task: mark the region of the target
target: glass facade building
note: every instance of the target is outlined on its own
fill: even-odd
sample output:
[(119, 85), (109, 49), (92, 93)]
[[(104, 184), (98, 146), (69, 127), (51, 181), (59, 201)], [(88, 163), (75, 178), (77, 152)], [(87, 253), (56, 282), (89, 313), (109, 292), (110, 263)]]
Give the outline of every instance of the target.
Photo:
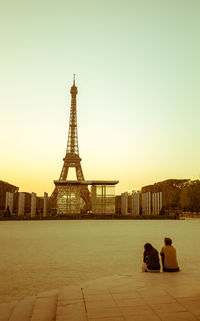
[(90, 202), (90, 209), (93, 214), (105, 215), (108, 214), (115, 214), (115, 185), (119, 181), (54, 181), (57, 188), (57, 215), (73, 215), (83, 213), (83, 200), (81, 196), (81, 188), (91, 185)]
[(92, 185), (91, 188), (91, 194), (92, 208), (92, 212), (95, 214), (105, 215), (106, 214), (115, 214), (115, 186), (113, 185)]

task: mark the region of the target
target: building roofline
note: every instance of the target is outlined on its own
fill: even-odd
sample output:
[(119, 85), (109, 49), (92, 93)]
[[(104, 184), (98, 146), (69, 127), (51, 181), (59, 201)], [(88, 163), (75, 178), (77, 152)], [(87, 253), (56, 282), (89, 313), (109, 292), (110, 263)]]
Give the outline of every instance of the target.
[(64, 181), (58, 180), (54, 180), (54, 184), (57, 185), (115, 185), (119, 183), (119, 181), (115, 180), (87, 180), (83, 181), (71, 180)]

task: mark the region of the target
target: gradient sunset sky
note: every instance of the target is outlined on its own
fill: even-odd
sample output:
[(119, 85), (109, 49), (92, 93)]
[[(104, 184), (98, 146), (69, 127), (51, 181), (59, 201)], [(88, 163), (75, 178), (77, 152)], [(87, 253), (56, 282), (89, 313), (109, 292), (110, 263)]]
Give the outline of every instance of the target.
[(59, 178), (66, 152), (70, 106), (70, 90), (75, 72), (78, 91), (77, 99), (79, 150), (85, 179), (120, 180), (115, 193), (139, 189), (145, 185), (170, 178), (180, 178), (200, 179), (200, 128), (200, 43), (199, 39), (200, 27), (200, 0), (140, 0), (58, 1), (17, 1), (1, 1), (0, 10), (0, 41), (1, 45), (0, 76), (0, 117), (1, 121), (0, 140), (1, 151), (0, 168), (0, 179), (20, 187), (20, 191), (35, 192), (40, 196), (45, 191), (51, 194), (54, 188), (53, 180)]

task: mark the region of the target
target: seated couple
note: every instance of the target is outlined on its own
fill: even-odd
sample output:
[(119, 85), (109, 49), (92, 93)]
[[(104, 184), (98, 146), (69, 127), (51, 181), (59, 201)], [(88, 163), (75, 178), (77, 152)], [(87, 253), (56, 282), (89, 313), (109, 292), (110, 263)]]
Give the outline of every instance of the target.
[[(161, 257), (163, 272), (175, 272), (180, 271), (178, 265), (176, 255), (176, 250), (172, 245), (172, 241), (169, 237), (164, 239), (165, 246), (163, 247), (162, 248), (160, 253)], [(146, 243), (144, 246), (144, 254), (142, 270), (144, 272), (160, 272), (160, 265), (158, 252), (150, 243)]]

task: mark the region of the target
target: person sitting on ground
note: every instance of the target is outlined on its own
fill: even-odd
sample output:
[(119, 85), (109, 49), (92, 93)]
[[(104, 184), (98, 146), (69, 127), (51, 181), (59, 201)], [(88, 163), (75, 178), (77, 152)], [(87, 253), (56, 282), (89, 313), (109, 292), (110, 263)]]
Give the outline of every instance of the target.
[(160, 267), (158, 251), (154, 248), (153, 247), (150, 243), (146, 243), (144, 246), (143, 264), (142, 271), (145, 272), (160, 272)]
[(179, 269), (176, 254), (176, 250), (172, 245), (172, 239), (171, 239), (167, 237), (164, 240), (165, 246), (163, 247), (162, 248), (160, 253), (162, 261), (163, 271), (164, 272), (176, 272), (181, 270)]

